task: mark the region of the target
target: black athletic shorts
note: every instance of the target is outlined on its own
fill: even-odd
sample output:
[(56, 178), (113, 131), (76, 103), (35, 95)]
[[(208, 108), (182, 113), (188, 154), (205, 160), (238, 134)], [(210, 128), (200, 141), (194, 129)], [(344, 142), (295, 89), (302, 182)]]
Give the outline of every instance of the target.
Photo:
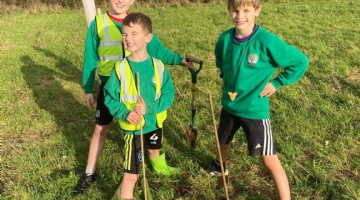
[(95, 116), (96, 120), (96, 124), (101, 125), (109, 125), (113, 121), (113, 117), (104, 103), (104, 91), (103, 91), (105, 84), (103, 81), (100, 86), (100, 89), (98, 95), (96, 107), (96, 114)]
[[(124, 135), (125, 147), (124, 173), (125, 172), (133, 174), (139, 174), (140, 168), (140, 164), (142, 160), (141, 149), (141, 144), (140, 135), (126, 134)], [(163, 148), (162, 147), (162, 137), (163, 133), (161, 128), (156, 130), (148, 133), (143, 134), (144, 144), (144, 151), (148, 150), (149, 149), (154, 149), (154, 150)]]
[(263, 119), (257, 120), (244, 118), (233, 115), (222, 109), (221, 111), (219, 127), (218, 128), (218, 135), (220, 144), (229, 144), (232, 140), (236, 131), (241, 127), (245, 133), (247, 139), (248, 145), (248, 151), (250, 156), (263, 155), (275, 155), (276, 153), (271, 127), (269, 119)]

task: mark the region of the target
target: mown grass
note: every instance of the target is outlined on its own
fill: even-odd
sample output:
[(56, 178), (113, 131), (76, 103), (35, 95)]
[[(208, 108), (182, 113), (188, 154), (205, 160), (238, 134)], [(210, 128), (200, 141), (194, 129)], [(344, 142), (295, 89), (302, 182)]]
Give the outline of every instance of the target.
[[(87, 193), (74, 197), (72, 190), (78, 178), (85, 168), (89, 144), (94, 125), (93, 112), (84, 107), (81, 83), (83, 51), (86, 28), (84, 13), (81, 9), (69, 10), (58, 7), (56, 9), (26, 10), (22, 12), (9, 10), (1, 14), (0, 47), (0, 106), (0, 131), (3, 151), (1, 157), (1, 199), (110, 199), (121, 179), (122, 153), (123, 141), (117, 122), (113, 126), (98, 165), (98, 180)], [(294, 199), (360, 199), (360, 160), (359, 155), (360, 137), (360, 61), (358, 16), (360, 5), (357, 1), (331, 1), (264, 2), (262, 12), (257, 22), (304, 52), (310, 59), (311, 63), (303, 79), (294, 85), (282, 88), (271, 99), (271, 116), (273, 131), (280, 158), (288, 175)], [(204, 60), (204, 68), (198, 76), (197, 115), (196, 127), (200, 130), (196, 150), (192, 152), (186, 143), (185, 128), (191, 117), (190, 73), (182, 67), (169, 67), (176, 87), (176, 100), (170, 111), (166, 122), (164, 147), (170, 164), (181, 168), (184, 172), (176, 177), (165, 178), (156, 176), (149, 171), (148, 176), (154, 199), (220, 199), (225, 196), (221, 179), (214, 179), (205, 175), (202, 170), (217, 152), (208, 100), (206, 92), (210, 91), (214, 97), (215, 115), (220, 116), (220, 83), (214, 63), (214, 45), (219, 34), (231, 26), (225, 4), (204, 4), (189, 4), (181, 7), (165, 6), (159, 7), (137, 6), (136, 10), (146, 13), (152, 18), (156, 34), (168, 48), (183, 55), (192, 54)], [(240, 130), (233, 144), (230, 167), (229, 190), (231, 199), (278, 199), (271, 180), (258, 157), (247, 157), (246, 139)], [(142, 199), (141, 186), (136, 191), (136, 199)]]

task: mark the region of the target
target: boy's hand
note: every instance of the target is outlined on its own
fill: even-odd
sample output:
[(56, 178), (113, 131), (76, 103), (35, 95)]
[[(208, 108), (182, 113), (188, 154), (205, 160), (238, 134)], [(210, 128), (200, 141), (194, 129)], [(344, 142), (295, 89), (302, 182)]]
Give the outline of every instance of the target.
[(183, 66), (186, 66), (188, 68), (193, 68), (193, 63), (191, 61), (187, 62), (185, 57), (181, 62), (182, 67)]
[(261, 97), (265, 96), (269, 97), (275, 93), (276, 91), (276, 89), (270, 81), (269, 84), (268, 82), (264, 89), (261, 93), (260, 95)]
[(92, 93), (90, 94), (85, 94), (85, 97), (84, 98), (86, 106), (91, 110), (94, 109), (94, 105), (95, 105), (93, 94)]
[(139, 115), (135, 112), (137, 111), (131, 111), (128, 115), (126, 119), (129, 123), (136, 125), (136, 124), (140, 124), (142, 119), (141, 115)]
[(136, 106), (135, 110), (138, 115), (144, 115), (146, 112), (146, 105), (142, 97), (140, 96), (139, 98), (140, 102), (136, 104)]

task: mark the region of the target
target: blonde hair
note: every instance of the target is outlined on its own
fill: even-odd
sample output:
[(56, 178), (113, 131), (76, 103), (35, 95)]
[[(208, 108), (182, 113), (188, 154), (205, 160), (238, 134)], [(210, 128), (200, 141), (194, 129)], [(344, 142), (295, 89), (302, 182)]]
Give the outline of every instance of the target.
[(228, 10), (230, 10), (232, 8), (236, 8), (247, 5), (251, 5), (256, 9), (258, 9), (260, 5), (261, 5), (260, 0), (228, 0)]

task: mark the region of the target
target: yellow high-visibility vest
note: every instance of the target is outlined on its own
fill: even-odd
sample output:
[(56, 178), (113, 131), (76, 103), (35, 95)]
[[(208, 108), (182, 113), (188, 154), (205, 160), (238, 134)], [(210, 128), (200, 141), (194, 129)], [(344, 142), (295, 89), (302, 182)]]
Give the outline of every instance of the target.
[[(126, 107), (130, 110), (135, 110), (136, 103), (139, 101), (136, 84), (135, 82), (133, 73), (130, 66), (129, 62), (126, 57), (122, 62), (117, 62), (115, 65), (115, 71), (118, 78), (121, 84), (120, 93), (120, 102), (124, 103)], [(152, 57), (152, 61), (155, 74), (156, 85), (155, 96), (155, 101), (161, 97), (161, 87), (163, 82), (163, 78), (165, 67), (162, 61), (159, 60)], [(134, 125), (128, 122), (119, 119), (120, 128), (124, 130), (133, 131), (140, 129), (140, 124)], [(158, 128), (163, 128), (163, 123), (167, 116), (167, 112), (166, 110), (156, 114), (156, 119)], [(141, 127), (143, 127), (145, 123), (144, 117), (141, 123)]]
[(110, 76), (112, 69), (117, 61), (122, 61), (126, 56), (131, 55), (129, 51), (125, 50), (122, 41), (122, 35), (120, 31), (112, 20), (107, 13), (96, 16), (96, 23), (97, 31), (100, 42), (98, 49), (99, 63), (98, 71), (99, 75), (104, 76)]

